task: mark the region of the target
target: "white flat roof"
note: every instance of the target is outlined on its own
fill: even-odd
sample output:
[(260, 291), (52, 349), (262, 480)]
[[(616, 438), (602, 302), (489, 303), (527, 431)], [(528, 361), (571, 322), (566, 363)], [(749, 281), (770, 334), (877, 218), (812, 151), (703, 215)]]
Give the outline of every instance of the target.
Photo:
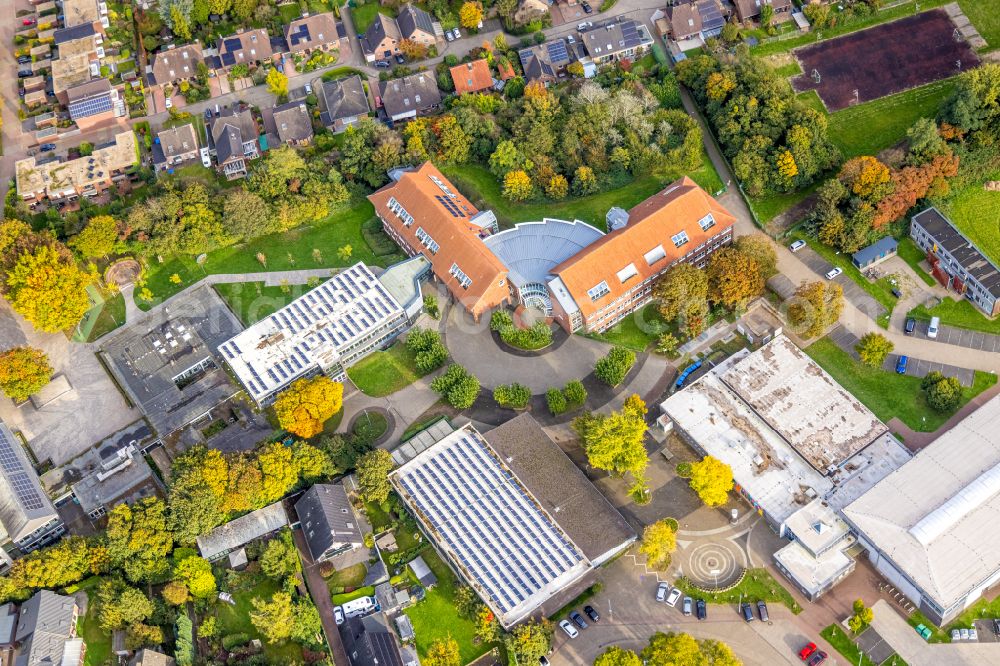
[(994, 397), (844, 509), (845, 518), (942, 608), (948, 608), (1000, 571), (1000, 454), (1000, 397)]
[(270, 316), (254, 324), (218, 347), (227, 362), (254, 399), (260, 401), (317, 366), (325, 371), (339, 361), (344, 350), (393, 319), (405, 318), (402, 307), (366, 266), (359, 263), (340, 272)]
[(806, 548), (814, 553), (821, 553), (843, 539), (849, 531), (847, 524), (821, 499), (816, 499), (792, 515), (786, 522), (787, 527), (794, 533), (797, 541), (802, 543)]
[(774, 555), (775, 559), (794, 579), (800, 585), (811, 593), (816, 593), (840, 577), (842, 573), (853, 566), (854, 560), (840, 549), (836, 549), (823, 553), (820, 557), (816, 558), (798, 543), (794, 542), (778, 550)]
[(467, 580), (496, 613), (501, 624), (508, 627), (526, 617), (543, 603), (590, 570), (590, 564), (555, 521), (548, 515), (475, 429), (468, 424), (436, 443), (393, 472), (391, 478), (405, 501), (416, 508), (416, 513), (441, 549), (456, 562)]

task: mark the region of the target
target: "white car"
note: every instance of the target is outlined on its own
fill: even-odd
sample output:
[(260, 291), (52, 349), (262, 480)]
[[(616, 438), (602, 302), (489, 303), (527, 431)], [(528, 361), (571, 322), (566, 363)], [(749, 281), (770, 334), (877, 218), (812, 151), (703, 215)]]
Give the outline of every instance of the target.
[(805, 247), (808, 244), (803, 240), (799, 239), (792, 242), (789, 246), (790, 251), (794, 253)]
[(311, 95), (313, 91), (312, 88), (311, 83), (307, 82), (304, 86), (305, 93), (308, 95)]
[(568, 635), (570, 639), (576, 638), (579, 634), (579, 632), (569, 621), (564, 619), (559, 623), (559, 627)]
[(667, 598), (666, 602), (668, 606), (675, 607), (682, 594), (678, 588), (673, 588)]
[(825, 274), (826, 279), (832, 280), (843, 273), (843, 269), (839, 267), (835, 267)]
[(445, 35), (448, 42), (450, 42), (454, 40), (454, 36), (450, 30), (449, 31), (445, 31)]
[(964, 640), (968, 640), (969, 638), (969, 630), (966, 628), (961, 628), (960, 631), (961, 639)]
[(334, 617), (336, 625), (340, 626), (344, 623), (345, 619), (342, 607), (337, 605), (334, 609)]
[(203, 166), (207, 168), (211, 168), (211, 162), (209, 149), (206, 147), (201, 147), (199, 153), (200, 151), (200, 156)]
[(165, 109), (169, 109), (173, 107), (172, 99), (168, 97), (169, 98), (165, 98)]
[(657, 588), (656, 595), (656, 601), (661, 603), (665, 602), (667, 594), (669, 593), (670, 587), (666, 582), (660, 582)]
[(978, 641), (978, 633), (976, 628), (972, 626), (969, 630), (969, 640), (976, 641)]

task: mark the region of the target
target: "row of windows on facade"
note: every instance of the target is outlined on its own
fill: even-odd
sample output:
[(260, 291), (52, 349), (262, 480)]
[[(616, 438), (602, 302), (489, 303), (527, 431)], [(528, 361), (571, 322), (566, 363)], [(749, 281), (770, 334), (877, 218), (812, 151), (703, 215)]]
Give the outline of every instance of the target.
[[(965, 282), (967, 288), (970, 288), (973, 293), (973, 299), (985, 308), (991, 309), (990, 304), (996, 299), (973, 278), (967, 275), (963, 267), (949, 255), (938, 255), (938, 256), (946, 260), (952, 272)], [(933, 243), (933, 238), (928, 234), (922, 230), (918, 230), (918, 244), (926, 251), (930, 250)]]

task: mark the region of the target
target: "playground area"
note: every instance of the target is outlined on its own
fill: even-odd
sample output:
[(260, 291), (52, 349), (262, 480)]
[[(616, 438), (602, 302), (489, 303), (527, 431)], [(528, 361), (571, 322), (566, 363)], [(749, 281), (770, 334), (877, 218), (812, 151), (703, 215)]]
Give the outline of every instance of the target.
[(979, 64), (979, 58), (944, 10), (933, 10), (798, 49), (794, 52), (803, 73), (790, 80), (796, 91), (815, 90), (831, 113), (850, 106), (866, 102), (956, 75)]

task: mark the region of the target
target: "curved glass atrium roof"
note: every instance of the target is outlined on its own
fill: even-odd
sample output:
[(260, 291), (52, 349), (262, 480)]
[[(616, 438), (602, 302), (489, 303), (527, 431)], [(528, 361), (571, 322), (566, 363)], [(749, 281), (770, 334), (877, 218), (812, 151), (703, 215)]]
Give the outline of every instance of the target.
[(484, 243), (509, 268), (509, 278), (519, 288), (531, 283), (546, 284), (552, 268), (573, 256), (605, 234), (580, 220), (570, 222), (546, 217), (543, 221), (518, 224), (513, 228), (485, 238)]

